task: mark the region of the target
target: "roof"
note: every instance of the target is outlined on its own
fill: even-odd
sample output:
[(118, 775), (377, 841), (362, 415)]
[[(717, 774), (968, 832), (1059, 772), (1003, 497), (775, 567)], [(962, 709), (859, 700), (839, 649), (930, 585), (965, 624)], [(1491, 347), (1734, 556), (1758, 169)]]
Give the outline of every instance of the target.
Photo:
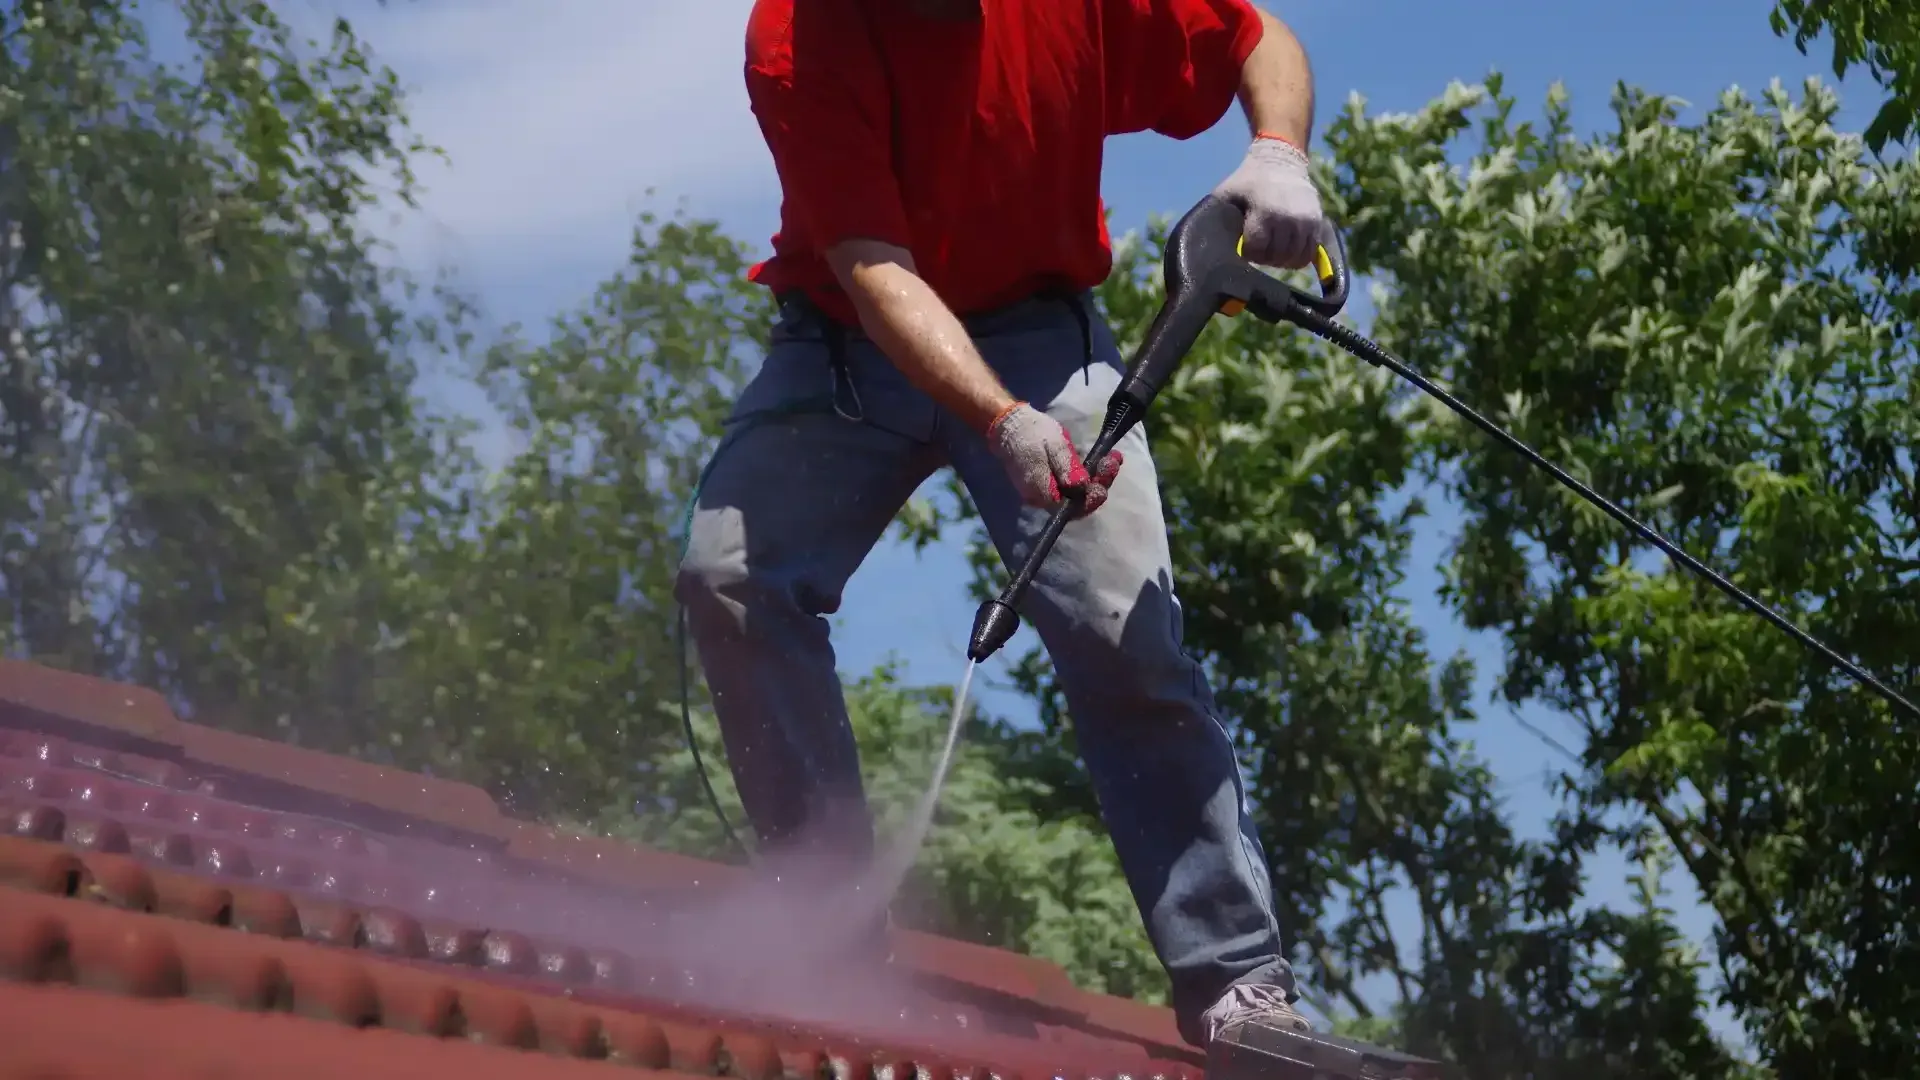
[(481, 789), (180, 721), (154, 691), (0, 659), (0, 1047), (0, 1076), (255, 1076), (268, 1058), (275, 1077), (422, 1077), (727, 1076), (748, 1080), (891, 1080), (892, 1076), (1199, 1080), (1204, 1059), (1180, 1041), (1169, 1011), (1077, 989), (1057, 965), (999, 950), (902, 930), (887, 1011), (835, 1012), (829, 992), (809, 993), (815, 1011), (745, 1007), (735, 987), (715, 987), (685, 963), (682, 917), (711, 899), (739, 869), (509, 820)]

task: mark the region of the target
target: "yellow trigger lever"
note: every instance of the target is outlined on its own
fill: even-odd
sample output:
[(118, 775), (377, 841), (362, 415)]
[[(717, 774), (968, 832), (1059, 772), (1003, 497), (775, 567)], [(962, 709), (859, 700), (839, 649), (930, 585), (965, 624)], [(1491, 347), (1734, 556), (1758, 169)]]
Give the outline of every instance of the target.
[[(1219, 308), (1219, 313), (1228, 317), (1236, 317), (1244, 311), (1246, 303), (1236, 298), (1227, 298)], [(1244, 234), (1236, 241), (1236, 255), (1244, 259), (1244, 251), (1245, 239)]]
[[(1330, 253), (1324, 244), (1316, 245), (1315, 258), (1315, 270), (1322, 285), (1331, 286), (1337, 277)], [(1245, 302), (1235, 298), (1229, 298), (1223, 302), (1219, 308), (1219, 313), (1229, 317), (1236, 317), (1245, 310)], [(1236, 255), (1244, 259), (1245, 238), (1243, 234), (1236, 242)]]

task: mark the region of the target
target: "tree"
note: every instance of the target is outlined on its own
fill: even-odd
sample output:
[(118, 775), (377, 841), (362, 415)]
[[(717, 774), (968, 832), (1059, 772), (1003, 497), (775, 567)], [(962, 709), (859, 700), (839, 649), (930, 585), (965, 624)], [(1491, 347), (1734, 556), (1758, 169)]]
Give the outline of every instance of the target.
[(544, 343), (528, 342), (515, 327), (473, 352), (471, 375), (486, 387), (518, 451), (491, 476), (468, 467), (455, 483), (462, 507), (437, 527), (408, 533), (410, 581), (404, 609), (423, 615), (410, 629), (405, 683), (421, 696), (388, 718), (397, 755), (488, 787), (518, 815), (587, 820), (631, 812), (643, 795), (657, 810), (675, 812), (700, 798), (698, 786), (656, 784), (650, 770), (681, 741), (672, 579), (683, 511), (749, 357), (765, 337), (772, 307), (761, 289), (746, 282), (747, 252), (710, 222), (645, 215), (636, 226), (629, 262), (577, 310), (557, 316)]
[[(1861, 139), (1832, 128), (1837, 96), (1811, 80), (1797, 100), (1776, 84), (1757, 100), (1730, 90), (1699, 122), (1682, 123), (1677, 101), (1622, 86), (1612, 98), (1614, 128), (1588, 140), (1575, 136), (1564, 91), (1551, 92), (1540, 122), (1517, 122), (1496, 77), (1483, 88), (1456, 88), (1412, 117), (1366, 117), (1357, 98), (1327, 136), (1340, 165), (1334, 201), (1364, 270), (1391, 282), (1374, 329), (1407, 359), (1830, 643), (1899, 686), (1913, 687), (1920, 601), (1920, 488), (1913, 457), (1920, 421), (1910, 404), (1920, 384), (1912, 351), (1915, 162), (1866, 160)], [(1497, 631), (1508, 644), (1502, 696), (1546, 705), (1565, 717), (1575, 737), (1558, 832), (1573, 858), (1611, 817), (1670, 847), (1714, 913), (1717, 984), (1770, 1069), (1791, 1077), (1915, 1075), (1917, 1001), (1903, 972), (1914, 963), (1915, 724), (1677, 567), (1666, 565), (1607, 519), (1463, 424), (1437, 425), (1427, 470), (1465, 510), (1448, 567), (1448, 600), (1469, 626)], [(1467, 131), (1479, 135), (1465, 169), (1445, 164)]]
[(271, 730), (301, 712), (304, 732), (352, 745), (374, 737), (365, 726), (381, 649), (379, 550), (410, 507), (432, 445), (410, 398), (414, 328), (403, 316), (398, 282), (378, 269), (356, 218), (384, 182), (411, 197), (410, 157), (424, 149), (406, 130), (391, 72), (374, 69), (348, 26), (337, 23), (330, 41), (297, 43), (267, 6), (220, 0), (180, 0), (187, 61), (158, 62), (133, 4), (33, 1), (12, 6), (0, 27), (0, 214), (7, 240), (0, 319), (7, 344), (0, 375), (0, 559), (7, 614), (0, 628), (8, 652), (156, 685), (195, 713), (242, 706), (227, 722)]
[[(1385, 970), (1400, 989), (1384, 1011), (1346, 994), (1363, 1027), (1458, 1060), (1472, 1075), (1745, 1076), (1754, 1072), (1714, 1038), (1703, 1017), (1710, 989), (1739, 1014), (1766, 1066), (1781, 1075), (1912, 1075), (1914, 1009), (1904, 982), (1913, 770), (1910, 723), (1680, 570), (1658, 565), (1609, 520), (1444, 412), (1368, 386), (1367, 373), (1285, 337), (1256, 360), (1243, 328), (1214, 328), (1151, 424), (1170, 499), (1191, 643), (1212, 671), (1256, 782), (1255, 800), (1274, 848), (1315, 853), (1303, 870), (1276, 858), (1276, 892), (1312, 925), (1340, 892), (1347, 917), (1298, 941), (1317, 982), (1339, 996), (1352, 973)], [(1517, 122), (1496, 78), (1485, 88), (1457, 87), (1413, 117), (1367, 117), (1358, 99), (1327, 133), (1335, 167), (1324, 173), (1361, 265), (1384, 282), (1374, 329), (1389, 345), (1582, 475), (1899, 685), (1912, 686), (1916, 564), (1911, 274), (1913, 163), (1869, 163), (1859, 140), (1831, 128), (1836, 98), (1814, 83), (1797, 103), (1775, 86), (1759, 104), (1732, 92), (1699, 124), (1682, 124), (1673, 101), (1623, 87), (1613, 103), (1618, 130), (1583, 141), (1556, 90), (1539, 125)], [(1577, 759), (1559, 780), (1568, 800), (1545, 843), (1515, 842), (1470, 751), (1447, 732), (1466, 715), (1460, 667), (1431, 670), (1383, 588), (1396, 575), (1395, 518), (1379, 508), (1405, 475), (1428, 477), (1466, 510), (1445, 598), (1469, 625), (1508, 639), (1502, 696), (1552, 706), (1575, 724)], [(1676, 929), (1657, 886), (1671, 852), (1718, 921), (1709, 971)], [(1648, 867), (1636, 907), (1614, 912), (1581, 900), (1582, 866), (1610, 846)], [(1380, 881), (1403, 883), (1421, 911), (1420, 941), (1405, 950), (1369, 912)], [(1059, 734), (1023, 746), (1032, 768), (1070, 776)], [(1114, 303), (1128, 277), (1118, 273), (1105, 298), (1127, 341), (1152, 303)], [(1052, 725), (1060, 718), (1041, 663), (1021, 671)], [(1446, 164), (1463, 131), (1481, 136), (1468, 168)], [(1296, 417), (1272, 406), (1298, 397), (1313, 403)]]
[(1855, 65), (1865, 67), (1871, 77), (1891, 94), (1864, 133), (1869, 148), (1879, 154), (1889, 143), (1907, 140), (1920, 122), (1920, 10), (1902, 0), (1776, 0), (1770, 19), (1775, 35), (1790, 36), (1803, 55), (1813, 40), (1825, 32), (1831, 40), (1831, 65), (1835, 78), (1842, 78)]

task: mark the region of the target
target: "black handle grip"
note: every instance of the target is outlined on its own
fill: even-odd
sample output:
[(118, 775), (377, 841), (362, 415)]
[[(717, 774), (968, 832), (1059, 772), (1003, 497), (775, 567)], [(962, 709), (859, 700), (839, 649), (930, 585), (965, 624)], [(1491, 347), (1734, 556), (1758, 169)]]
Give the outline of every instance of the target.
[(1210, 194), (1186, 213), (1170, 232), (1163, 259), (1165, 298), (1115, 398), (1115, 407), (1124, 402), (1131, 414), (1143, 413), (1216, 313), (1234, 315), (1246, 309), (1266, 321), (1279, 322), (1297, 305), (1330, 318), (1339, 313), (1348, 299), (1351, 281), (1343, 240), (1330, 219), (1323, 219), (1313, 264), (1321, 287), (1318, 295), (1286, 285), (1258, 269), (1243, 257), (1244, 211), (1234, 203)]
[[(1244, 212), (1239, 206), (1210, 194), (1183, 218), (1170, 237), (1168, 271), (1174, 270), (1171, 258), (1177, 247), (1188, 264), (1183, 267), (1182, 284), (1199, 284), (1213, 264), (1231, 261), (1236, 267), (1253, 268), (1243, 255)], [(1343, 238), (1331, 218), (1322, 216), (1315, 239), (1315, 249), (1310, 264), (1320, 285), (1318, 294), (1285, 285), (1290, 301), (1330, 318), (1342, 311), (1349, 297), (1351, 277)], [(1168, 289), (1170, 295), (1175, 291), (1170, 274)], [(1237, 308), (1226, 313), (1237, 314)]]

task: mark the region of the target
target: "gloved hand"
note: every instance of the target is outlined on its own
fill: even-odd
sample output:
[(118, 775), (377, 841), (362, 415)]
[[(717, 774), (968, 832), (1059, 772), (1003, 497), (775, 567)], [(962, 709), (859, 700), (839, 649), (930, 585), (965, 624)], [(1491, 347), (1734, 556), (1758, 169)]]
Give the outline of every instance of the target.
[(1084, 490), (1084, 499), (1075, 518), (1094, 512), (1108, 499), (1109, 491), (1123, 460), (1119, 451), (1109, 453), (1090, 474), (1063, 425), (1023, 401), (1004, 411), (987, 430), (987, 443), (992, 453), (1004, 466), (1027, 504), (1047, 509), (1056, 508), (1065, 496)]
[(1300, 150), (1278, 138), (1264, 135), (1255, 138), (1240, 166), (1216, 188), (1214, 194), (1240, 207), (1244, 213), (1244, 257), (1253, 262), (1285, 270), (1307, 266), (1314, 256), (1316, 241), (1324, 216), (1319, 195), (1310, 176), (1308, 157)]

